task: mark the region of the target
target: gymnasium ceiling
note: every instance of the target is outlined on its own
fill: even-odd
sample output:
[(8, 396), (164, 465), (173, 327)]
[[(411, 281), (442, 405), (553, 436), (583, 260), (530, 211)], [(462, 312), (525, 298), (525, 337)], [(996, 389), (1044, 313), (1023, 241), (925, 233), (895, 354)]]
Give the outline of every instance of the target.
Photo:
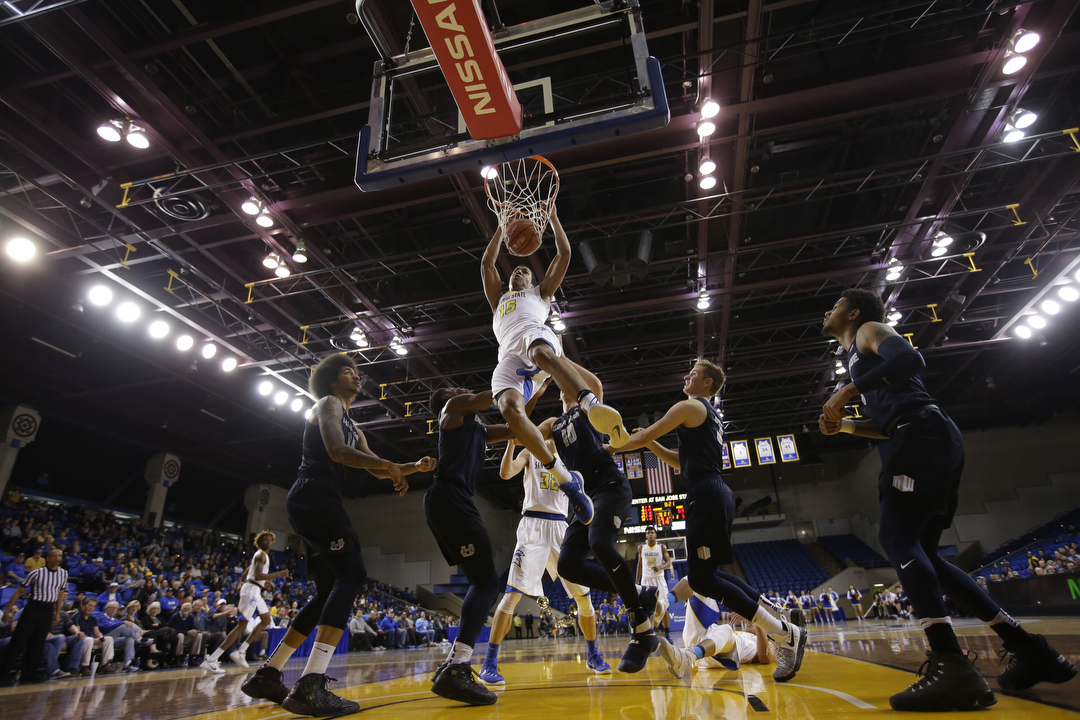
[[(359, 324), (371, 346), (357, 355), (366, 389), (352, 410), (376, 451), (399, 460), (435, 452), (425, 404), (432, 388), (449, 384), (482, 389), (497, 356), (477, 264), (493, 224), (478, 172), (364, 194), (352, 183), (356, 134), (366, 122), (375, 52), (349, 1), (18, 0), (0, 13), (0, 241), (21, 234), (39, 246), (33, 262), (0, 261), (0, 396), (150, 449), (171, 449), (189, 461), (245, 481), (291, 482), (298, 454), (302, 417), (255, 390), (267, 378), (291, 400), (306, 384), (307, 368), (334, 350), (330, 340)], [(718, 360), (730, 374), (722, 404), (730, 438), (796, 433), (804, 455), (852, 446), (852, 438), (824, 438), (812, 431), (821, 403), (835, 383), (835, 345), (819, 335), (822, 316), (846, 286), (874, 287), (902, 317), (896, 327), (927, 355), (927, 385), (965, 429), (1038, 422), (1077, 402), (1080, 308), (1070, 302), (1028, 341), (1014, 338), (1008, 326), (1047, 296), (1079, 257), (1080, 153), (1064, 130), (1080, 125), (1080, 15), (1077, 0), (1018, 2), (792, 0), (735, 2), (642, 0), (650, 52), (661, 61), (672, 118), (666, 129), (550, 155), (563, 177), (559, 214), (575, 247), (584, 240), (603, 253), (634, 250), (643, 230), (654, 237), (648, 272), (623, 286), (595, 282), (577, 253), (558, 297), (567, 355), (600, 374), (610, 399), (635, 426), (677, 401), (683, 375), (697, 356)], [(501, 20), (512, 25), (590, 4), (586, 0), (497, 0)], [(403, 50), (412, 10), (404, 1), (374, 3), (375, 20), (395, 52)], [(127, 116), (146, 129), (148, 149), (104, 142), (94, 130), (105, 121)], [(1042, 35), (1020, 73), (1002, 74), (1009, 41), (1022, 28)], [(955, 247), (943, 257), (930, 256), (938, 232), (986, 234), (969, 260)], [(280, 280), (261, 263), (271, 250), (288, 257), (302, 239), (310, 259)], [(1009, 113), (1021, 107), (1039, 115), (1021, 142), (1001, 143)], [(703, 144), (695, 132), (701, 98), (720, 101), (717, 131)], [(490, 474), (481, 484), (488, 495), (512, 508), (521, 489)], [(263, 229), (239, 208), (254, 193), (267, 199), (274, 226)], [(696, 164), (704, 153), (718, 161), (718, 186), (699, 189)], [(114, 318), (119, 300), (134, 300), (143, 312), (128, 326)], [(87, 292), (108, 284), (117, 299), (104, 309), (89, 303)], [(182, 170), (198, 170), (199, 192), (188, 181), (145, 181)], [(150, 319), (166, 320), (173, 332), (160, 342), (146, 335)], [(185, 354), (173, 345), (182, 330), (198, 342)], [(551, 258), (551, 240), (533, 257), (540, 272)], [(220, 346), (212, 361), (198, 355), (205, 340)], [(401, 357), (387, 346), (399, 334), (409, 352)], [(893, 260), (905, 267), (897, 281), (885, 279)], [(357, 479), (359, 492), (380, 491), (375, 481)], [(239, 359), (235, 372), (221, 372), (222, 357)], [(711, 300), (707, 311), (696, 307), (702, 287)], [(418, 27), (411, 47), (427, 45)], [(123, 183), (134, 183), (123, 209)]]

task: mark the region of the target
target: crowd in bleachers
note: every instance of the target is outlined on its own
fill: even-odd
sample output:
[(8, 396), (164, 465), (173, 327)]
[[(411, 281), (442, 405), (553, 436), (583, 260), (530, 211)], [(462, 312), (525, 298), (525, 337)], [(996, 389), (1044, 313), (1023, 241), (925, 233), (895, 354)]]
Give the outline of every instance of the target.
[[(107, 511), (26, 500), (15, 489), (0, 504), (0, 610), (7, 607), (27, 574), (44, 565), (50, 551), (62, 551), (61, 566), (69, 575), (64, 611), (46, 639), (44, 674), (22, 680), (65, 677), (77, 674), (128, 672), (182, 666), (196, 666), (223, 642), (236, 623), (252, 621), (237, 614), (240, 587), (254, 548), (242, 539), (176, 525), (163, 529), (150, 528)], [(414, 593), (368, 578), (354, 604), (354, 613), (375, 631), (369, 644), (354, 635), (356, 649), (409, 647), (445, 641), (447, 628), (456, 626), (456, 618), (425, 610)], [(289, 569), (289, 577), (268, 581), (272, 588), (264, 593), (275, 627), (285, 627), (314, 593), (302, 556), (272, 550), (270, 558), (276, 569)], [(249, 649), (243, 662), (254, 661), (269, 650), (267, 632), (258, 638), (248, 638)], [(0, 624), (0, 659), (4, 653), (24, 602), (13, 602), (14, 622)], [(0, 684), (10, 684), (11, 678), (0, 678)]]
[(1031, 530), (1020, 537), (1006, 543), (983, 558), (983, 565), (974, 574), (979, 583), (994, 582), (1048, 575), (1076, 573), (1080, 567), (1080, 552), (1077, 547), (1080, 540), (1080, 509), (1074, 509), (1057, 517), (1052, 521)]

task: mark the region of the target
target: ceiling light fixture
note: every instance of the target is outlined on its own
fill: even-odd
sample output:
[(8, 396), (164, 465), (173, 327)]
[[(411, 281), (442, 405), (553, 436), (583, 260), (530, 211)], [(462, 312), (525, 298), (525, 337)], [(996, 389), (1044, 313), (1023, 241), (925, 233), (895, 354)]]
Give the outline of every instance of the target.
[(397, 355), (402, 356), (406, 355), (408, 353), (408, 349), (400, 337), (395, 336), (390, 343), (390, 349), (394, 351)]
[(701, 110), (701, 116), (706, 119), (714, 118), (720, 111), (720, 106), (718, 102), (707, 98), (702, 105)]
[(1069, 302), (1073, 302), (1080, 298), (1080, 292), (1074, 287), (1070, 285), (1067, 285), (1060, 288), (1058, 292), (1059, 297)]
[(169, 333), (170, 329), (168, 324), (161, 320), (155, 320), (149, 327), (149, 333), (152, 338), (159, 339), (166, 337)]
[(703, 175), (710, 175), (716, 170), (716, 163), (708, 157), (704, 157), (699, 164), (699, 172)]
[(1038, 117), (1036, 113), (1017, 108), (1009, 115), (1008, 124), (1016, 128), (1021, 129), (1029, 127), (1035, 123)]
[(282, 405), (286, 403), (288, 399), (288, 395), (285, 391), (281, 390), (276, 393), (273, 399), (276, 405)]
[(124, 139), (119, 129), (122, 125), (121, 121), (110, 121), (103, 124), (97, 128), (97, 133), (100, 137), (109, 142), (118, 142)]
[(711, 135), (716, 131), (716, 126), (714, 122), (708, 119), (701, 119), (696, 126), (697, 134), (703, 138)]
[(141, 314), (139, 306), (132, 302), (124, 302), (119, 305), (117, 309), (117, 317), (123, 322), (132, 322), (138, 319)]
[(948, 248), (944, 247), (934, 247), (931, 252), (932, 257), (939, 257), (944, 255), (948, 252)]
[(97, 134), (103, 139), (109, 142), (119, 142), (124, 138), (132, 146), (141, 149), (149, 148), (150, 143), (144, 128), (135, 123), (129, 118), (121, 120), (112, 120), (108, 121), (97, 128)]
[(902, 312), (896, 310), (892, 310), (888, 315), (889, 320), (898, 321), (902, 319)]
[(1047, 321), (1041, 316), (1036, 314), (1027, 317), (1027, 323), (1032, 327), (1036, 329), (1042, 329), (1046, 327)]
[(217, 346), (213, 343), (209, 343), (204, 345), (201, 351), (202, 356), (206, 359), (212, 359), (217, 351)]
[(264, 206), (262, 200), (253, 196), (242, 204), (241, 208), (244, 213), (254, 216), (260, 214)]
[(699, 294), (699, 298), (697, 304), (697, 308), (700, 310), (705, 310), (709, 308), (711, 304), (711, 300), (707, 291), (704, 287)]
[(113, 298), (113, 293), (109, 287), (101, 285), (92, 287), (88, 294), (88, 298), (91, 303), (98, 306), (104, 306), (109, 304)]
[(261, 213), (256, 217), (255, 222), (260, 226), (266, 228), (272, 227), (274, 224), (274, 220), (264, 208)]
[(33, 242), (24, 237), (15, 237), (8, 241), (5, 247), (7, 254), (14, 260), (18, 262), (26, 262), (33, 258), (36, 253), (36, 247)]
[(1014, 35), (1009, 44), (1014, 52), (1019, 53), (1024, 53), (1032, 49), (1039, 43), (1041, 36), (1035, 32), (1030, 32), (1020, 28)]
[(701, 177), (699, 181), (699, 186), (701, 189), (708, 190), (713, 188), (718, 183), (715, 177), (711, 175), (706, 175)]
[(838, 361), (835, 367), (835, 374), (839, 376), (839, 375), (843, 375), (847, 373), (847, 369), (842, 363)]
[(224, 359), (222, 363), (222, 370), (225, 372), (231, 372), (237, 368), (238, 362), (236, 358), (230, 357)]
[(484, 179), (494, 179), (498, 177), (498, 173), (497, 169), (493, 166), (485, 166), (481, 168), (481, 174)]
[(553, 312), (550, 319), (554, 330), (561, 332), (565, 330), (566, 326), (564, 322), (561, 317), (560, 313), (556, 312)]
[(355, 327), (350, 335), (350, 339), (358, 348), (366, 348), (369, 344), (365, 334), (359, 327)]
[(933, 246), (936, 247), (947, 247), (952, 244), (953, 238), (943, 231), (939, 231), (934, 235)]
[(290, 407), (293, 412), (299, 412), (303, 407), (303, 401), (299, 398), (295, 398), (292, 402)]
[(276, 252), (271, 252), (263, 259), (262, 264), (269, 269), (276, 269), (280, 264), (280, 258)]
[(274, 271), (276, 276), (280, 278), (284, 278), (290, 276), (291, 272), (287, 266), (283, 262)]
[(1007, 52), (1005, 61), (1002, 67), (1002, 73), (1006, 75), (1012, 75), (1017, 73), (1027, 64), (1027, 58), (1023, 56), (1011, 52)]
[(1006, 143), (1013, 143), (1021, 140), (1027, 135), (1024, 131), (1013, 127), (1009, 125), (1006, 125), (1002, 141)]
[(178, 350), (185, 352), (191, 349), (194, 345), (194, 341), (192, 337), (188, 335), (182, 335), (177, 340), (176, 346)]
[(1029, 339), (1033, 334), (1031, 329), (1026, 326), (1022, 325), (1017, 325), (1013, 330), (1016, 336), (1022, 339)]
[(302, 264), (308, 261), (306, 245), (304, 241), (300, 240), (292, 257), (293, 261)]
[(1042, 302), (1040, 306), (1043, 311), (1050, 315), (1056, 315), (1061, 309), (1061, 305), (1056, 301), (1051, 299), (1047, 299)]
[(258, 391), (260, 395), (265, 396), (269, 396), (273, 390), (273, 384), (269, 381), (262, 381), (258, 386)]

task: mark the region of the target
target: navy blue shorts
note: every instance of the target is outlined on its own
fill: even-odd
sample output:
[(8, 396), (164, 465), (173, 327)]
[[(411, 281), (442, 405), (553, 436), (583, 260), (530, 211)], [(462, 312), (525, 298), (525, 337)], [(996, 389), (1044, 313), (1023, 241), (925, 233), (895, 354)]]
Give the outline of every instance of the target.
[(307, 546), (309, 556), (324, 553), (339, 555), (351, 552), (360, 553), (360, 541), (343, 506), (341, 497), (331, 482), (318, 477), (299, 477), (291, 487), (286, 500), (286, 509), (290, 523)]
[(879, 477), (879, 497), (888, 492), (901, 493), (934, 510), (935, 520), (945, 527), (950, 526), (957, 507), (959, 487), (965, 458), (962, 436), (953, 421), (939, 409), (928, 409), (914, 416), (910, 421), (898, 424), (891, 439), (878, 444), (883, 466)]
[[(633, 493), (629, 484), (621, 474), (615, 473), (611, 481), (603, 483), (592, 492), (588, 493), (593, 502), (594, 508), (594, 518), (589, 526), (599, 523), (618, 531), (631, 516)], [(583, 526), (577, 518), (573, 517), (570, 521), (567, 531), (568, 535), (577, 528), (587, 533), (588, 526)], [(568, 512), (573, 515), (572, 508)]]
[(688, 481), (686, 504), (686, 544), (688, 556), (692, 555), (702, 560), (710, 560), (719, 564), (732, 564), (735, 557), (731, 537), (736, 508), (734, 494), (720, 476)]
[(491, 572), (494, 566), (493, 550), (487, 531), (471, 497), (464, 489), (454, 485), (436, 482), (430, 487), (424, 497), (424, 509), (426, 521), (433, 534), (448, 565), (459, 566), (466, 576), (473, 582)]

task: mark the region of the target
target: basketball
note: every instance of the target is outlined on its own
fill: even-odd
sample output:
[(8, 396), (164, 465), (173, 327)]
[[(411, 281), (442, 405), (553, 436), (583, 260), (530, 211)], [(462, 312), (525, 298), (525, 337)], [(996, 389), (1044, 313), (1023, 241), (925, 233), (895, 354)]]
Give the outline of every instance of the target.
[(540, 246), (542, 239), (531, 219), (524, 218), (516, 218), (507, 223), (505, 242), (508, 251), (513, 255), (521, 257), (532, 255)]

